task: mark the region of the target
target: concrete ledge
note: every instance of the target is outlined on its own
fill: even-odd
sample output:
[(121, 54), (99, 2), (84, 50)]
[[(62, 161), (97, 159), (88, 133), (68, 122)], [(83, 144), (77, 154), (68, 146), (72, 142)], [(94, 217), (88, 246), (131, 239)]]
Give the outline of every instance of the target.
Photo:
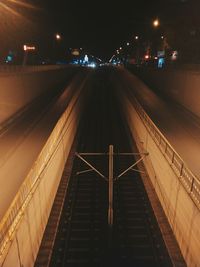
[(167, 217), (178, 243), (184, 258), (188, 266), (193, 267), (200, 266), (199, 252), (200, 248), (200, 231), (199, 227), (200, 223), (200, 211), (190, 197), (188, 193), (183, 186), (179, 178), (170, 165), (152, 138), (144, 125), (130, 100), (125, 96), (121, 97), (121, 101), (126, 119), (133, 137), (136, 140), (137, 146), (140, 152), (149, 151), (149, 156), (144, 160), (144, 164), (152, 183), (156, 193)]
[(71, 67), (59, 68), (55, 66), (54, 68), (39, 68), (38, 71), (30, 70), (26, 72), (20, 72), (9, 73), (9, 75), (0, 75), (0, 124), (4, 122), (10, 117), (32, 101), (37, 97), (47, 91), (52, 90), (59, 86), (67, 80), (66, 78), (74, 73), (78, 69)]
[[(11, 212), (17, 209), (11, 209), (7, 212), (8, 216), (8, 226), (13, 215), (13, 222), (10, 228), (1, 228), (1, 237), (0, 241), (2, 241), (2, 235), (6, 241), (4, 249), (1, 246), (0, 266), (5, 267), (30, 267), (34, 266), (35, 261), (40, 245), (42, 238), (60, 181), (66, 160), (67, 160), (78, 126), (80, 117), (80, 111), (82, 104), (80, 97), (81, 88), (74, 96), (65, 112), (59, 120), (55, 128), (25, 181), (19, 192), (22, 196), (22, 204), (20, 208), (15, 199), (11, 207), (18, 207), (17, 216)], [(3, 235), (4, 230), (7, 230), (7, 234)], [(25, 202), (23, 199), (23, 194), (25, 194)], [(29, 189), (28, 185), (30, 186), (31, 191), (26, 191)], [(14, 219), (19, 215), (19, 220)], [(16, 200), (21, 201), (21, 197)], [(54, 139), (58, 135), (59, 138)], [(32, 181), (34, 183), (29, 185)], [(31, 180), (29, 177), (30, 174)]]
[(137, 70), (136, 73), (151, 89), (156, 91), (171, 98), (197, 116), (200, 117), (200, 107), (199, 103), (200, 95), (200, 73), (199, 68), (197, 71), (187, 70), (179, 70), (173, 69), (165, 70), (147, 69)]

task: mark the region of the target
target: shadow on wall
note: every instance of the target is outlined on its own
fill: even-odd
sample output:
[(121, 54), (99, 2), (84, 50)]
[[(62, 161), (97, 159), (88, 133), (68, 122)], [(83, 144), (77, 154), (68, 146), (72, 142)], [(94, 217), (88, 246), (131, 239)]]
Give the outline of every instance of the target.
[(183, 106), (195, 115), (200, 117), (200, 104), (199, 106), (200, 92), (199, 88), (200, 80), (200, 71), (198, 70), (196, 71), (188, 69), (188, 70), (184, 69), (182, 70), (174, 69), (170, 69), (160, 70), (149, 68), (145, 68), (135, 69), (135, 68), (130, 70), (148, 85), (147, 86), (153, 90), (162, 97), (172, 99), (177, 103)]
[(18, 112), (28, 104), (30, 103), (39, 96), (44, 93), (48, 91), (56, 90), (64, 85), (67, 81), (77, 70), (77, 68), (69, 67), (65, 67), (67, 68), (53, 69), (49, 70), (25, 73), (21, 72), (14, 72), (11, 74), (0, 75), (0, 124), (7, 120), (17, 112)]

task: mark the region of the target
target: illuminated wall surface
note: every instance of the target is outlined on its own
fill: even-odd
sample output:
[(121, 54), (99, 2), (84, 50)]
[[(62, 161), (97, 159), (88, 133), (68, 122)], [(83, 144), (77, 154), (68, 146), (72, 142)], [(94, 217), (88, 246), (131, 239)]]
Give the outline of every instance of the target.
[(66, 68), (59, 68), (56, 66), (40, 66), (35, 69), (32, 67), (16, 68), (16, 70), (11, 68), (6, 70), (0, 68), (0, 124), (22, 108), (29, 103), (35, 98), (46, 91), (53, 89), (57, 85), (61, 83), (66, 80), (66, 76), (72, 72), (72, 69), (67, 70)]
[[(21, 189), (18, 200), (14, 202), (16, 207), (8, 219), (3, 231), (1, 231), (4, 240), (1, 239), (1, 248), (0, 265), (5, 267), (9, 267), (13, 266), (17, 267), (26, 266), (33, 266), (35, 261), (43, 234), (53, 202), (60, 180), (66, 160), (68, 157), (77, 129), (81, 105), (80, 98), (81, 88), (73, 96), (65, 111), (57, 123), (53, 131), (25, 180)], [(7, 227), (13, 219), (13, 226), (11, 226), (9, 232), (6, 231)], [(21, 207), (20, 213), (17, 211), (19, 206)], [(15, 217), (14, 212), (17, 212)], [(3, 235), (4, 232), (8, 234)], [(3, 243), (6, 246), (2, 246)]]
[(176, 168), (173, 169), (171, 164), (167, 159), (165, 148), (165, 146), (163, 152), (158, 142), (156, 143), (149, 131), (147, 126), (141, 119), (134, 107), (130, 99), (126, 96), (122, 94), (120, 99), (123, 107), (125, 116), (134, 139), (140, 152), (148, 151), (150, 155), (145, 158), (144, 163), (152, 183), (158, 196), (173, 231), (179, 244), (180, 248), (188, 266), (193, 267), (200, 266), (199, 252), (200, 246), (200, 233), (199, 228), (200, 220), (199, 205), (197, 205), (196, 198), (192, 199), (190, 195), (190, 190), (191, 184), (188, 186), (184, 179), (180, 177), (180, 173), (177, 173)]
[[(191, 199), (169, 164), (147, 131), (129, 99), (124, 96), (121, 99), (124, 108), (124, 112), (133, 136), (136, 139), (139, 150), (144, 148), (149, 152), (149, 156), (145, 161), (145, 165), (158, 196), (167, 216), (171, 226), (179, 243), (182, 252), (189, 266), (193, 267), (200, 265), (199, 255), (200, 243), (199, 245), (200, 235), (199, 228), (200, 220), (199, 211), (194, 203)], [(56, 192), (65, 162), (75, 135), (79, 119), (77, 115), (79, 108), (78, 102), (71, 106), (71, 114), (66, 125), (67, 129), (65, 133), (62, 137), (62, 141), (53, 155), (52, 159), (49, 163), (43, 174), (41, 181), (38, 185), (37, 189), (30, 201), (17, 229), (17, 234), (12, 236), (8, 253), (4, 253), (0, 260), (1, 266), (6, 267), (17, 266), (33, 266), (37, 253), (45, 226), (47, 221), (53, 198)], [(192, 79), (193, 72), (189, 78), (187, 79)], [(62, 117), (61, 120), (66, 120), (66, 117)], [(140, 148), (143, 142), (144, 147)], [(20, 102), (20, 106), (25, 103)], [(148, 144), (146, 141), (148, 138)]]
[(199, 88), (200, 80), (200, 70), (195, 66), (189, 64), (188, 69), (178, 70), (156, 70), (146, 69), (141, 71), (140, 74), (141, 78), (154, 90), (160, 91), (160, 92), (164, 93), (182, 105), (196, 115), (200, 117), (200, 104), (199, 106), (200, 92)]

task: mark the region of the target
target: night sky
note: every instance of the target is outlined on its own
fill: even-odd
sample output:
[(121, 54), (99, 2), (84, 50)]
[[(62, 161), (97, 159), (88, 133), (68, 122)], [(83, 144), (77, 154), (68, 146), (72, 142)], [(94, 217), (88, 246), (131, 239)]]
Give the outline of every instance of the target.
[[(109, 58), (118, 47), (125, 44), (127, 41), (131, 41), (134, 35), (144, 36), (147, 32), (152, 31), (152, 22), (154, 18), (158, 17), (163, 25), (167, 25), (184, 16), (187, 20), (198, 15), (196, 9), (199, 13), (199, 0), (134, 0), (130, 1), (126, 0), (119, 1), (103, 0), (99, 1), (91, 0), (60, 0), (56, 1), (50, 0), (23, 0), (0, 0), (0, 6), (1, 26), (0, 30), (1, 52), (1, 57), (10, 49), (16, 50), (21, 48), (24, 43), (32, 43), (36, 44), (41, 53), (48, 53), (54, 46), (54, 34), (57, 32), (62, 35), (62, 46), (66, 49), (71, 48), (82, 47), (98, 57), (105, 58)], [(10, 7), (9, 11), (6, 7)]]

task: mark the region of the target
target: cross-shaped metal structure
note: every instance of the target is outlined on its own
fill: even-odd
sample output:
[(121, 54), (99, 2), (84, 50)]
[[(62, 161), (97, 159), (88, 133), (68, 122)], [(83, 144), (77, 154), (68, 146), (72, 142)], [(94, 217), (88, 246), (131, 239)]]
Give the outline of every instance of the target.
[[(148, 152), (140, 153), (114, 153), (114, 149), (113, 145), (109, 145), (109, 149), (108, 153), (80, 153), (76, 152), (76, 156), (82, 161), (89, 167), (89, 169), (77, 172), (77, 175), (93, 171), (95, 172), (106, 181), (108, 182), (109, 190), (108, 189), (109, 194), (108, 209), (108, 224), (110, 231), (108, 232), (112, 233), (113, 219), (113, 186), (114, 182), (121, 178), (124, 175), (129, 171), (131, 170), (139, 172), (142, 172), (134, 168), (137, 164), (143, 160), (149, 153)], [(115, 177), (114, 178), (113, 171), (113, 160), (114, 156), (140, 156), (140, 157), (137, 161), (132, 164), (117, 176)], [(101, 155), (108, 156), (109, 158), (109, 169), (108, 178), (104, 175), (94, 166), (87, 160), (83, 157), (86, 156), (103, 156)]]

